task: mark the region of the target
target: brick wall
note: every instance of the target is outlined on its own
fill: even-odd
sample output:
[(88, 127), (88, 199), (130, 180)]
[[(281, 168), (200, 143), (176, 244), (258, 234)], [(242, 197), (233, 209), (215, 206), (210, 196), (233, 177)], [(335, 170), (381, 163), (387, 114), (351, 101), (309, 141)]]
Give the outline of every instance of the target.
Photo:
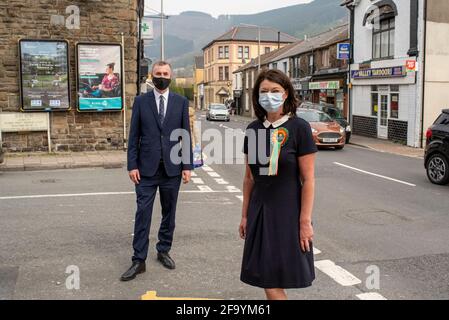
[[(128, 111), (127, 118), (129, 122), (131, 112), (130, 107), (136, 94), (137, 66), (137, 0), (122, 0), (106, 1), (84, 0), (72, 1), (66, 0), (9, 0), (0, 2), (0, 111), (7, 112), (19, 112), (19, 71), (18, 40), (22, 38), (43, 39), (65, 39), (69, 41), (71, 100), (72, 111), (66, 112), (56, 112), (51, 114), (51, 138), (54, 151), (65, 151), (104, 150), (118, 149), (122, 147), (123, 135), (123, 114), (119, 112), (91, 113), (78, 113), (76, 109), (75, 44), (79, 42), (105, 42), (120, 43), (122, 31), (125, 36), (125, 66), (126, 92)], [(47, 150), (47, 132), (35, 132), (33, 133), (3, 133), (3, 145), (6, 150), (13, 151), (40, 151)], [(66, 8), (71, 5), (77, 5), (80, 10), (80, 29), (70, 30), (64, 26), (50, 24), (51, 15), (63, 15), (67, 18)]]
[(377, 138), (377, 118), (368, 117), (360, 116), (353, 115), (353, 132), (354, 134)]
[(407, 144), (408, 123), (405, 121), (401, 121), (388, 119), (388, 139), (394, 141), (402, 143)]

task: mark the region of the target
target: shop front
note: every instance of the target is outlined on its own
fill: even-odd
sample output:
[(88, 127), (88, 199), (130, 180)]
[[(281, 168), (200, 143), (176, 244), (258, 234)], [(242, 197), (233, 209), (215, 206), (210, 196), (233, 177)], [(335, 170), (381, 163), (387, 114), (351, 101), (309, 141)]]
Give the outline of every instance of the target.
[(340, 109), (342, 113), (346, 116), (348, 115), (346, 95), (345, 82), (342, 78), (341, 80), (319, 81), (309, 82), (309, 89), (311, 93), (312, 97), (311, 101), (315, 103), (321, 103), (330, 104), (335, 106)]
[(397, 65), (386, 67), (369, 68), (352, 71), (351, 78), (353, 85), (353, 129), (354, 133), (398, 142), (411, 145), (413, 144), (413, 134), (416, 124), (416, 108), (417, 104), (416, 73), (415, 71), (407, 72), (405, 60), (403, 65)]

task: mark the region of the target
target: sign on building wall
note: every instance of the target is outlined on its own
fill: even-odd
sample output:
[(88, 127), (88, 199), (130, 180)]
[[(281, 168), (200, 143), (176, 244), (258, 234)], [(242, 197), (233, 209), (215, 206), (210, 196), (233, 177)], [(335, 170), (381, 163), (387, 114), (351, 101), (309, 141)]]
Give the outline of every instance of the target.
[(141, 33), (142, 31), (142, 39), (145, 40), (153, 40), (154, 38), (153, 20), (149, 19), (151, 18), (144, 17), (142, 20)]
[(2, 112), (0, 115), (0, 130), (3, 132), (12, 132), (35, 131), (48, 131), (48, 114), (42, 113), (18, 113)]
[(310, 82), (309, 85), (309, 90), (338, 90), (340, 87), (340, 81), (327, 81), (325, 82)]
[(68, 44), (66, 41), (50, 40), (32, 40), (22, 39), (19, 42), (21, 107), (21, 111), (51, 111), (58, 110), (63, 111), (70, 109), (70, 102), (68, 48)]
[(398, 66), (396, 67), (391, 67), (371, 69), (357, 70), (352, 71), (351, 76), (354, 79), (364, 79), (381, 78), (404, 77), (406, 76), (405, 67), (403, 66)]
[(337, 59), (342, 60), (349, 60), (350, 58), (350, 44), (348, 43), (341, 43), (337, 44)]
[(105, 111), (122, 110), (123, 106), (123, 82), (122, 49), (120, 44), (105, 44), (83, 43), (78, 43), (76, 47), (77, 55), (77, 89), (78, 99), (77, 106), (79, 111)]

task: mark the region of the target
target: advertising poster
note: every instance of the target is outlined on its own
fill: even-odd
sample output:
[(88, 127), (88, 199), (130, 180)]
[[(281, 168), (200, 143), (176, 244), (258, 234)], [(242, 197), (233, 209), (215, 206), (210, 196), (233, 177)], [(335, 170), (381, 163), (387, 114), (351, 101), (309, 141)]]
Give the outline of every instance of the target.
[(122, 51), (121, 45), (117, 44), (101, 44), (79, 43), (77, 46), (77, 81), (78, 111), (105, 111), (122, 110), (123, 106), (123, 96), (122, 79), (123, 75), (121, 63), (122, 59), (121, 55)]
[(19, 41), (20, 70), (21, 92), (21, 107), (22, 111), (41, 111), (68, 110), (70, 106), (69, 79), (68, 70), (68, 44), (66, 41), (48, 40), (26, 40), (24, 39)]

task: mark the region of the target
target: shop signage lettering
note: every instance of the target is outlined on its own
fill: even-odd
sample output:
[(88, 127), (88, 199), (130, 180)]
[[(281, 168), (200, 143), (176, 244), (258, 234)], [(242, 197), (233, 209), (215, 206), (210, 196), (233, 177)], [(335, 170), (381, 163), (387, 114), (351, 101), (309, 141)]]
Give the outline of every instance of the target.
[(312, 90), (338, 90), (340, 87), (340, 82), (338, 81), (329, 81), (327, 82), (310, 82), (309, 85), (309, 89)]
[(371, 69), (359, 70), (352, 71), (351, 75), (353, 79), (363, 79), (378, 78), (401, 77), (405, 77), (406, 75), (404, 66), (399, 66), (397, 67), (391, 67)]

